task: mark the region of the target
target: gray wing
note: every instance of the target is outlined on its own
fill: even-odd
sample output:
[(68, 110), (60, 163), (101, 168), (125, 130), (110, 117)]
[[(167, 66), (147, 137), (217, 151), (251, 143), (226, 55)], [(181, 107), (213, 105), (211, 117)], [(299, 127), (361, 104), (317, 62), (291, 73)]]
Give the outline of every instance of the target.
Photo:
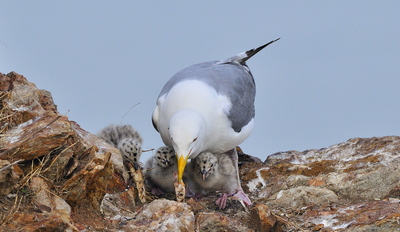
[[(231, 110), (229, 111), (228, 118), (232, 123), (232, 127), (235, 132), (240, 132), (242, 128), (248, 124), (255, 115), (255, 109), (254, 105), (256, 90), (255, 83), (252, 74), (248, 71), (244, 67), (234, 63), (230, 64), (226, 64), (224, 68), (227, 69), (229, 68), (232, 72), (230, 77), (232, 80), (232, 82), (226, 90), (227, 95), (230, 100), (232, 104)], [(234, 67), (228, 67), (228, 65), (232, 66)]]
[[(168, 93), (174, 85), (184, 80), (194, 79), (203, 81), (213, 87), (220, 94), (226, 95), (230, 99), (232, 106), (228, 114), (228, 118), (232, 123), (232, 127), (236, 132), (240, 132), (243, 127), (248, 124), (255, 115), (254, 103), (256, 91), (254, 79), (246, 63), (246, 61), (263, 49), (267, 46), (275, 42), (281, 38), (269, 42), (255, 49), (249, 50), (222, 61), (213, 61), (196, 64), (188, 67), (175, 74), (166, 84), (163, 88), (158, 98)], [(157, 129), (157, 128), (153, 119), (153, 126)]]

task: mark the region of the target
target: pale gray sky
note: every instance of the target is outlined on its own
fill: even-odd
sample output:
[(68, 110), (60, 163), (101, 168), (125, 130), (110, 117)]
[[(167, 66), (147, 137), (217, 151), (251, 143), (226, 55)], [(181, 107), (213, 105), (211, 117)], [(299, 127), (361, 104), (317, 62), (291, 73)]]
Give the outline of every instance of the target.
[[(0, 10), (0, 72), (7, 73), (13, 71), (23, 75), (39, 88), (49, 90), (52, 94), (60, 112), (64, 115), (69, 109), (68, 118), (79, 123), (84, 130), (94, 133), (110, 123), (120, 123), (122, 117), (134, 104), (141, 102), (124, 117), (123, 122), (134, 126), (144, 137), (144, 149), (157, 148), (163, 144), (159, 135), (153, 128), (150, 119), (159, 92), (168, 79), (178, 71), (190, 65), (200, 62), (227, 58), (280, 37), (281, 39), (256, 55), (247, 62), (254, 76), (257, 86), (255, 127), (252, 134), (241, 146), (246, 153), (265, 159), (269, 155), (278, 151), (322, 148), (356, 137), (400, 135), (400, 1), (394, 1), (151, 1), (1, 1)], [(142, 160), (146, 160), (152, 153), (144, 153)]]

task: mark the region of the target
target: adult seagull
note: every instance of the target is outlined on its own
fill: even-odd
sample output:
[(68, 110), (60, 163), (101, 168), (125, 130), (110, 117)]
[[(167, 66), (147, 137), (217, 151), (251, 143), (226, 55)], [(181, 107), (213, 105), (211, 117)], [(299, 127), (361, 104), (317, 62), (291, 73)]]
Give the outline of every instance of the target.
[(253, 128), (255, 112), (254, 104), (256, 91), (254, 79), (247, 65), (246, 61), (265, 47), (278, 40), (279, 38), (259, 47), (236, 55), (225, 60), (205, 62), (190, 66), (175, 74), (165, 85), (158, 96), (157, 105), (152, 116), (152, 121), (155, 128), (160, 134), (165, 145), (174, 148), (178, 161), (178, 181), (181, 181), (188, 158), (194, 158), (203, 151), (219, 154), (234, 150), (236, 157), (236, 169), (237, 167), (237, 156), (235, 147), (248, 138)]

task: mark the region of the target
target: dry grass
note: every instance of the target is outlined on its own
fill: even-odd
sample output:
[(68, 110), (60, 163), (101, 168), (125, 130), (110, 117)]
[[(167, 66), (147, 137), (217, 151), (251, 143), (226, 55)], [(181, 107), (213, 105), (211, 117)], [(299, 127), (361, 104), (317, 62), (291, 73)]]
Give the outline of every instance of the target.
[(121, 125), (124, 118), (129, 112), (131, 109), (140, 104), (140, 102), (137, 103), (130, 108), (122, 117), (120, 123)]
[(10, 164), (9, 164), (4, 167), (0, 169), (0, 173), (1, 172), (9, 168), (10, 168), (15, 165), (24, 160), (21, 159), (19, 160), (18, 160)]
[(48, 171), (49, 171), (49, 170), (51, 167), (57, 160), (61, 155), (62, 154), (67, 150), (72, 147), (76, 145), (79, 142), (76, 142), (72, 144), (64, 149), (54, 158), (53, 159), (49, 166), (43, 171), (44, 173)]
[(20, 207), (22, 200), (24, 197), (19, 195), (18, 192), (17, 192), (13, 206), (7, 215), (2, 215), (2, 218), (0, 218), (0, 229), (2, 228), (4, 224), (5, 224), (12, 218), (15, 213), (17, 213)]
[(3, 100), (9, 97), (9, 93), (5, 93), (3, 92), (1, 93), (0, 94), (0, 125), (3, 125), (1, 129), (0, 127), (0, 134), (4, 133), (8, 127), (6, 123), (4, 122), (5, 120), (6, 119), (10, 117), (4, 113), (5, 110), (8, 106), (9, 105), (5, 105)]
[[(51, 158), (51, 154), (60, 148), (55, 149), (49, 153), (41, 159), (36, 159), (39, 160), (39, 164), (35, 164), (33, 159), (31, 165), (31, 170), (28, 174), (23, 177), (17, 190), (15, 199), (14, 204), (11, 209), (7, 215), (1, 215), (0, 220), (0, 230), (3, 225), (7, 223), (19, 210), (24, 198), (27, 199), (29, 191), (27, 185), (31, 182), (32, 178), (39, 175), (42, 179), (48, 179), (42, 175), (46, 170), (47, 172), (60, 156), (64, 152), (69, 148), (75, 145), (77, 143), (74, 143), (61, 151), (55, 158)], [(20, 159), (0, 169), (2, 171), (13, 166), (24, 160)], [(53, 195), (57, 195), (58, 194), (48, 191)], [(30, 204), (29, 202), (26, 202), (26, 206)], [(47, 163), (48, 165), (46, 168)]]
[(26, 185), (30, 182), (33, 177), (37, 176), (41, 176), (41, 174), (42, 170), (46, 163), (50, 160), (50, 156), (51, 152), (50, 152), (40, 160), (39, 161), (39, 166), (38, 164), (35, 168), (34, 162), (32, 159), (31, 167), (31, 171), (26, 175), (24, 177), (21, 181), (21, 185), (20, 188), (24, 187)]
[(295, 224), (296, 223), (291, 222), (287, 219), (283, 218), (284, 217), (279, 216), (271, 211), (271, 214), (274, 216), (280, 221), (286, 225), (290, 227), (293, 227), (303, 232), (305, 231), (300, 227)]
[[(27, 210), (30, 211), (28, 208), (32, 207), (31, 196), (31, 191), (28, 186), (34, 176), (39, 176), (44, 179), (48, 179), (43, 176), (45, 172), (50, 170), (50, 169), (64, 152), (75, 145), (77, 144), (75, 143), (60, 151), (61, 147), (56, 148), (43, 157), (33, 160), (32, 161), (30, 171), (22, 177), (13, 192), (15, 196), (15, 201), (11, 197), (7, 197), (0, 201), (2, 207), (0, 217), (0, 231), (3, 231), (4, 227), (13, 217), (16, 213)], [(0, 140), (2, 137), (11, 136), (6, 134), (11, 127), (23, 123), (18, 121), (20, 117), (19, 118), (20, 111), (14, 110), (13, 107), (20, 107), (16, 104), (36, 92), (34, 91), (23, 96), (16, 100), (11, 100), (11, 92), (0, 92)], [(4, 156), (11, 157), (20, 151), (20, 145), (28, 141), (37, 134), (58, 120), (63, 115), (57, 115), (48, 123), (43, 128), (38, 128), (26, 138), (13, 145), (13, 144), (6, 150), (1, 153), (0, 157), (5, 158)], [(19, 163), (24, 161), (23, 159), (19, 159), (0, 169), (0, 172), (11, 168)], [(14, 136), (18, 136), (26, 131), (23, 131), (17, 135), (11, 135)], [(49, 192), (53, 195), (57, 195), (57, 193)]]

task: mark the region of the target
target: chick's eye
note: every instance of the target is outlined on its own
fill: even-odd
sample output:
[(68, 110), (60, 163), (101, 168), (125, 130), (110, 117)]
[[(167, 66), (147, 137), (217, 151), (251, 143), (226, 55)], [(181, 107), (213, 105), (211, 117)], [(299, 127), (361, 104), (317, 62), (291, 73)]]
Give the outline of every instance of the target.
[(192, 141), (194, 142), (198, 139), (196, 138)]

